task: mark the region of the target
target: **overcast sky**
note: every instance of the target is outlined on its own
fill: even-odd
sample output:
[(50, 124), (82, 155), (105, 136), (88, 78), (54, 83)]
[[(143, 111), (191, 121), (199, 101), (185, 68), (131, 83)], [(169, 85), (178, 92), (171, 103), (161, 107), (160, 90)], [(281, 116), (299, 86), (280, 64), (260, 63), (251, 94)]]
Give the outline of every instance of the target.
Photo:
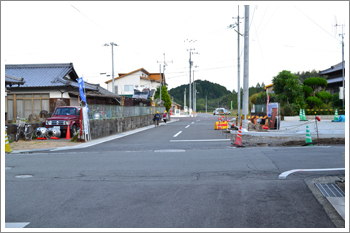
[[(72, 63), (79, 76), (92, 83), (99, 83), (106, 88), (105, 81), (111, 79), (99, 73), (112, 73), (112, 56), (111, 47), (104, 47), (105, 43), (114, 42), (120, 46), (114, 47), (114, 74), (131, 72), (142, 67), (152, 73), (159, 72), (160, 61), (168, 61), (165, 73), (169, 89), (189, 83), (189, 48), (194, 48), (199, 54), (192, 55), (193, 65), (198, 66), (194, 75), (195, 79), (207, 80), (224, 86), (229, 90), (237, 89), (237, 32), (227, 27), (237, 22), (238, 8), (240, 17), (245, 17), (245, 4), (250, 4), (249, 20), (250, 24), (249, 41), (249, 86), (254, 86), (258, 83), (271, 84), (273, 77), (283, 70), (288, 70), (292, 72), (318, 70), (323, 70), (340, 62), (342, 58), (341, 37), (342, 26), (334, 27), (335, 24), (344, 25), (345, 41), (345, 61), (348, 57), (349, 45), (348, 41), (349, 1), (278, 2), (196, 1), (168, 1), (142, 2), (128, 1), (124, 2), (116, 1), (86, 1), (68, 2), (43, 1), (35, 2), (1, 1), (1, 64)], [(243, 55), (244, 37), (241, 37), (241, 87), (243, 84), (244, 62)], [(240, 33), (244, 33), (244, 18), (240, 24)], [(189, 43), (185, 39), (197, 41)]]

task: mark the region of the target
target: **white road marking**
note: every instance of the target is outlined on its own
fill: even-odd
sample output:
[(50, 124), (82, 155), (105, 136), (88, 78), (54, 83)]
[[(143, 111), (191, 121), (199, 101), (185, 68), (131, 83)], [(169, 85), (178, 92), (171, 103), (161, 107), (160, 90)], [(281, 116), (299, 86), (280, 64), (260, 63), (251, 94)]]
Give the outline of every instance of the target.
[(345, 172), (345, 168), (328, 168), (326, 169), (295, 169), (284, 172), (279, 175), (278, 179), (286, 179), (287, 176), (293, 173), (297, 172), (301, 172), (318, 171), (331, 171), (344, 170)]
[(29, 224), (31, 223), (29, 222), (20, 222), (6, 223), (5, 221), (5, 228), (23, 228)]
[(168, 149), (164, 150), (156, 150), (153, 152), (184, 152), (187, 150), (177, 149)]
[(229, 141), (232, 139), (200, 139), (198, 140), (170, 140), (170, 142), (208, 142), (213, 141), (211, 142), (225, 141)]
[(194, 122), (190, 123), (192, 124), (196, 123)]
[(182, 133), (182, 131), (179, 131), (178, 133), (173, 136), (173, 137), (177, 137), (178, 135)]
[(190, 125), (188, 125), (184, 128), (186, 128), (190, 127)]

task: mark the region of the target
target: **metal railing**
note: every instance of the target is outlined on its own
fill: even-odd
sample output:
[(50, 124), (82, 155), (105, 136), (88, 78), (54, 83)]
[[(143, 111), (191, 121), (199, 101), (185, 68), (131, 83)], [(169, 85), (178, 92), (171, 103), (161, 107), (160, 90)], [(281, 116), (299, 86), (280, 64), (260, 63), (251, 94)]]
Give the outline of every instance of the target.
[(88, 107), (89, 109), (88, 116), (90, 120), (97, 119), (95, 120), (102, 119), (114, 119), (135, 116), (150, 115), (154, 115), (158, 110), (160, 114), (161, 113), (165, 111), (165, 107), (145, 106), (123, 106), (107, 105), (89, 104)]

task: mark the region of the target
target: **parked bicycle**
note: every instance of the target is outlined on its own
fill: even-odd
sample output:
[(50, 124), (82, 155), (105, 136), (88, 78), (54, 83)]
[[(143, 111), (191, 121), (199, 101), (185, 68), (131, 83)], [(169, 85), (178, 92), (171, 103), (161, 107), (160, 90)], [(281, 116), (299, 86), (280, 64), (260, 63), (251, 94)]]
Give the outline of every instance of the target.
[(23, 138), (26, 140), (32, 140), (33, 134), (33, 130), (32, 126), (24, 121), (26, 119), (22, 118), (17, 118), (17, 132), (15, 136), (15, 141), (17, 142), (19, 139), (21, 134), (23, 134)]

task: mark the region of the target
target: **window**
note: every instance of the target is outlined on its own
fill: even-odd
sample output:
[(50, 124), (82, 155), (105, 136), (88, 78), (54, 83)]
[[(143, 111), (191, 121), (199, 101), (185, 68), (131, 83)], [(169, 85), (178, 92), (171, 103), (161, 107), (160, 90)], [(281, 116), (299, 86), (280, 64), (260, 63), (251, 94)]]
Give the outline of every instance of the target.
[(127, 92), (133, 92), (134, 90), (133, 89), (133, 85), (125, 85), (124, 87), (124, 91)]
[(119, 86), (115, 85), (115, 94), (118, 94), (118, 87)]
[(12, 120), (17, 117), (24, 118), (28, 118), (30, 114), (37, 114), (39, 115), (41, 110), (47, 110), (49, 113), (49, 95), (48, 93), (44, 94), (37, 93), (35, 94), (12, 94), (8, 95), (8, 101), (7, 99), (8, 109), (8, 120)]

